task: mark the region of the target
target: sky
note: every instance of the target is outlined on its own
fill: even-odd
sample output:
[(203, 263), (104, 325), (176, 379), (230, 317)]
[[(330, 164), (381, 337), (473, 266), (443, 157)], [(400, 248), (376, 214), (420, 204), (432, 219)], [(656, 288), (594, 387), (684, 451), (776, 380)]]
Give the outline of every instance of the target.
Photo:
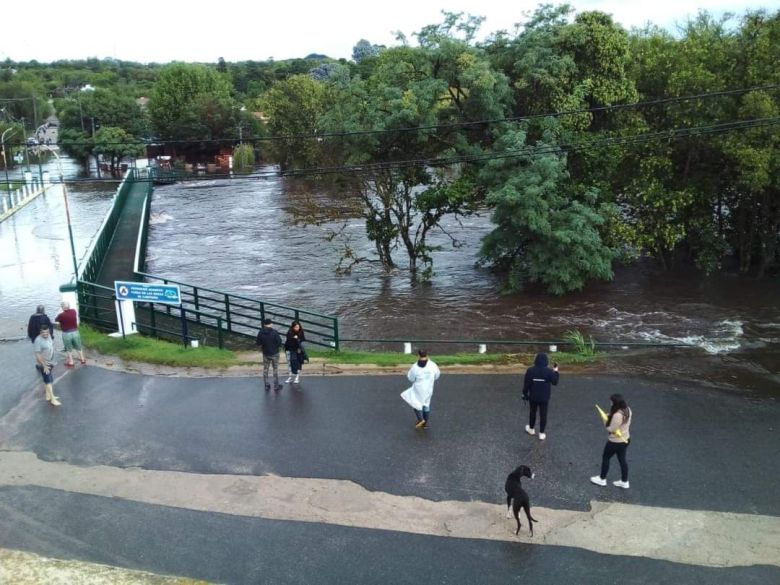
[[(541, 2), (522, 0), (439, 0), (285, 1), (233, 0), (229, 2), (158, 0), (138, 0), (127, 2), (111, 2), (91, 0), (37, 0), (29, 4), (16, 1), (4, 3), (0, 13), (0, 60), (49, 62), (62, 59), (109, 58), (140, 62), (215, 62), (221, 57), (229, 62), (303, 57), (312, 53), (350, 59), (354, 45), (362, 38), (374, 44), (390, 46), (397, 44), (395, 32), (400, 30), (414, 44), (413, 33), (426, 25), (440, 23), (442, 10), (486, 17), (481, 30), (483, 36), (498, 30), (510, 30)], [(677, 26), (702, 9), (718, 16), (728, 11), (742, 16), (746, 10), (763, 8), (775, 13), (780, 7), (780, 0), (570, 0), (576, 11), (597, 10), (609, 13), (625, 28), (641, 27), (650, 22), (674, 32)]]

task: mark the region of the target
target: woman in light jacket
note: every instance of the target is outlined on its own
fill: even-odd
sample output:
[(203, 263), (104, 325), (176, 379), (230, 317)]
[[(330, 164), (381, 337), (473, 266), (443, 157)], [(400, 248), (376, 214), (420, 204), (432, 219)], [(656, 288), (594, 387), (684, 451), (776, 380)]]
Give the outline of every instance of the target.
[(400, 395), (413, 409), (417, 418), (416, 429), (424, 429), (429, 421), (431, 397), (433, 393), (434, 381), (440, 378), (440, 371), (437, 365), (429, 359), (426, 350), (418, 350), (418, 361), (408, 370), (407, 379), (414, 384)]
[(601, 471), (600, 475), (591, 477), (591, 482), (600, 486), (606, 486), (606, 479), (609, 469), (611, 456), (617, 455), (621, 470), (621, 480), (612, 482), (615, 486), (625, 489), (629, 489), (628, 472), (628, 466), (626, 458), (627, 449), (630, 442), (630, 425), (633, 419), (632, 412), (621, 394), (613, 394), (610, 398), (612, 404), (605, 424), (608, 435), (608, 439), (603, 451)]

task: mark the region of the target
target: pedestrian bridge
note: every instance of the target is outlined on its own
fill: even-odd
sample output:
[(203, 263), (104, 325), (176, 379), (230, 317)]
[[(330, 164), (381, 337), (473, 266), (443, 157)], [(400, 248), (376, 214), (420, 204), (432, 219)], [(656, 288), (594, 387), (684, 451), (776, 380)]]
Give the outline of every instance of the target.
[(78, 272), (77, 292), (82, 320), (104, 330), (115, 331), (120, 330), (114, 281), (132, 281), (179, 285), (182, 303), (178, 306), (147, 302), (135, 302), (133, 328), (142, 333), (187, 344), (194, 339), (203, 345), (237, 348), (250, 346), (265, 317), (285, 325), (295, 320), (302, 322), (309, 343), (339, 350), (339, 333), (337, 317), (230, 293), (145, 272), (151, 202), (156, 181), (169, 182), (169, 177), (156, 177), (154, 169), (130, 169), (118, 188), (111, 207)]

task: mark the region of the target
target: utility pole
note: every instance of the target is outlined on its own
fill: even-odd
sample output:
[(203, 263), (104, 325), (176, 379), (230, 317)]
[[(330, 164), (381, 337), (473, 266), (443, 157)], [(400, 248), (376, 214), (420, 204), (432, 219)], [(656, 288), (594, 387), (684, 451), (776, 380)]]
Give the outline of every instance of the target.
[[(96, 167), (98, 180), (101, 178), (100, 160), (100, 156), (97, 154), (95, 154)], [(92, 132), (93, 146), (94, 148), (95, 130), (95, 120), (94, 115), (91, 119), (91, 126)]]
[(29, 146), (27, 142), (25, 119), (24, 117), (21, 118), (22, 128), (22, 141), (23, 139), (22, 147), (24, 150), (27, 169), (28, 172), (30, 170), (29, 153)]
[(81, 125), (82, 133), (85, 132), (84, 119), (83, 111), (80, 96), (80, 91), (79, 89), (79, 93), (75, 94), (77, 95), (77, 100), (79, 105), (80, 117), (80, 121)]
[(10, 184), (8, 174), (6, 152), (4, 139), (5, 140), (6, 133), (11, 132), (15, 129), (11, 127), (4, 131), (0, 137), (0, 148), (2, 148), (2, 154), (5, 173), (6, 183), (6, 191), (10, 193)]

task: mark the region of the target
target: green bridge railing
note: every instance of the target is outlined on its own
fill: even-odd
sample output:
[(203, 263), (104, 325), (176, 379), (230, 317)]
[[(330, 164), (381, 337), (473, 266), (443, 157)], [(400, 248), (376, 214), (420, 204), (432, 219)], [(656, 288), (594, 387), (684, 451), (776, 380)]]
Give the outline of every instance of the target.
[(220, 348), (229, 345), (239, 347), (248, 345), (253, 341), (264, 319), (270, 318), (283, 329), (294, 320), (299, 320), (307, 334), (307, 343), (340, 350), (338, 317), (327, 315), (174, 280), (146, 273), (146, 254), (153, 183), (157, 180), (154, 172), (140, 172), (133, 168), (119, 187), (111, 208), (89, 253), (78, 283), (82, 319), (104, 329), (117, 329), (114, 289), (98, 282), (101, 269), (106, 260), (117, 225), (127, 202), (127, 198), (134, 181), (143, 181), (148, 184), (139, 225), (133, 269), (134, 280), (179, 285), (182, 301), (181, 307), (155, 303), (135, 303), (136, 327), (141, 331), (164, 339), (198, 339), (205, 343), (214, 340)]
[(131, 181), (135, 177), (136, 169), (131, 169), (118, 188), (111, 207), (97, 233), (98, 234), (86, 256), (86, 260), (81, 271), (79, 280), (88, 283), (96, 283), (112, 240), (131, 188)]

